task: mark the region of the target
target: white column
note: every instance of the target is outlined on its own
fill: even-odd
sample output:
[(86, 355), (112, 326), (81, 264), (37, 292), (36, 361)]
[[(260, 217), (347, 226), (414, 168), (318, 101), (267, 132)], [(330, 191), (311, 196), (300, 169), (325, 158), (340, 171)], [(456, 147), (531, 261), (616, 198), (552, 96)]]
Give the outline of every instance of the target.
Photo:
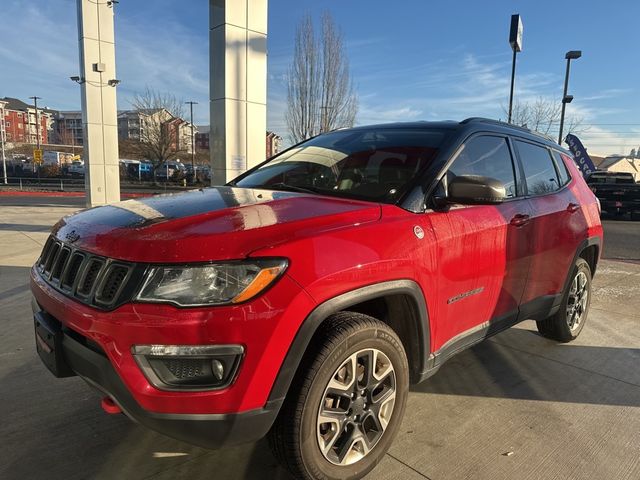
[(267, 63), (266, 43), (267, 39), (267, 0), (210, 0), (210, 150), (213, 186), (223, 184), (265, 159)]
[(77, 0), (80, 62), (80, 72), (82, 84), (82, 116), (84, 139), (85, 187), (87, 194), (87, 206), (96, 206), (120, 201), (119, 166), (117, 124), (116, 88), (108, 84), (109, 80), (116, 80), (114, 32), (114, 19), (113, 4), (109, 5), (107, 1)]

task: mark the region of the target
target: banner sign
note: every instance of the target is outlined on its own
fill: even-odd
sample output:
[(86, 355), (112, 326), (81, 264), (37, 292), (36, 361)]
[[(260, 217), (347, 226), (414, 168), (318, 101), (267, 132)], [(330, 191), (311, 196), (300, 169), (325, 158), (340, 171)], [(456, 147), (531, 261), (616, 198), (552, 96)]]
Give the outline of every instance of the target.
[(577, 165), (585, 178), (597, 169), (594, 165), (585, 148), (579, 139), (574, 135), (571, 134), (567, 135), (565, 140), (574, 156)]

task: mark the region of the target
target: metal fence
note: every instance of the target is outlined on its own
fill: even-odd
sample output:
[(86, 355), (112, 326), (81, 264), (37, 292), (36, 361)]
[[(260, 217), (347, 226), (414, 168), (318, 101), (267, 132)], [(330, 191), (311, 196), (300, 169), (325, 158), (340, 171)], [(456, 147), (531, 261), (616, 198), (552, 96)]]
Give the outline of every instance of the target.
[[(84, 178), (59, 177), (33, 177), (29, 176), (15, 177), (7, 177), (6, 185), (3, 177), (0, 177), (0, 188), (5, 187), (27, 191), (43, 190), (48, 191), (54, 191), (81, 192), (85, 191), (85, 182)], [(139, 181), (127, 179), (120, 179), (120, 186), (122, 191), (140, 191), (152, 193), (158, 193), (166, 191), (180, 191), (193, 188), (210, 186), (210, 183), (205, 184), (201, 182), (195, 183), (189, 183), (185, 181), (181, 181), (177, 182), (173, 181), (157, 182), (143, 180)]]

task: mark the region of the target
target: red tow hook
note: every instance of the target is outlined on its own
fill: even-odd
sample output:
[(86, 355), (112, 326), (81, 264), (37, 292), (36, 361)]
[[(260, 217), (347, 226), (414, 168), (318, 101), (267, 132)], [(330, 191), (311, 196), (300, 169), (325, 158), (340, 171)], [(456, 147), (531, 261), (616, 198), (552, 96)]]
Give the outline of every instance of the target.
[(120, 407), (109, 397), (104, 397), (101, 401), (101, 406), (104, 411), (108, 414), (118, 414), (122, 413), (122, 411)]

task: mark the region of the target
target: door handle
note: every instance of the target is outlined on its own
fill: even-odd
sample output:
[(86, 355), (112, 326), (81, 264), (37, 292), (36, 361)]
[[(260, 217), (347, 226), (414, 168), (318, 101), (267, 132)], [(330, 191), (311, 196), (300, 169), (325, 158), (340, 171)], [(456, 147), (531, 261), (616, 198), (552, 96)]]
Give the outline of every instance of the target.
[(569, 203), (566, 210), (570, 213), (574, 213), (580, 209), (580, 205), (579, 205), (575, 203)]
[(516, 214), (510, 221), (510, 225), (517, 226), (515, 227), (520, 227), (526, 225), (530, 220), (530, 216), (526, 214)]

